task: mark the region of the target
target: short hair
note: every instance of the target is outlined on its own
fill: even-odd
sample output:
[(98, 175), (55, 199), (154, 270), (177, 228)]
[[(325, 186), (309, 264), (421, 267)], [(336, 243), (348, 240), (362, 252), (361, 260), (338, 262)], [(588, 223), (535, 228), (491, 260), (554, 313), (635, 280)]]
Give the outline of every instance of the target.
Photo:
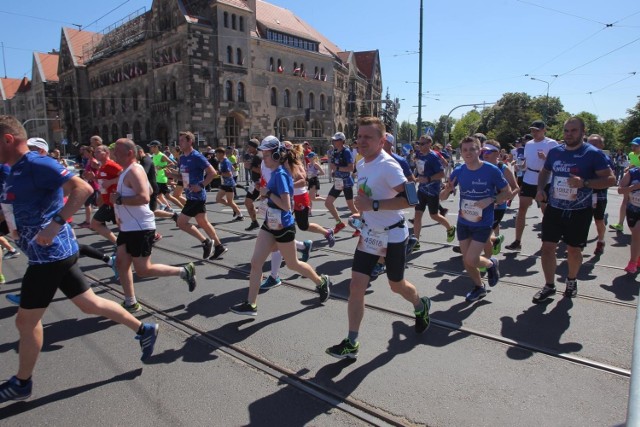
[(371, 116), (366, 116), (358, 119), (357, 123), (358, 127), (363, 126), (373, 126), (377, 128), (380, 137), (384, 136), (386, 132), (386, 127), (384, 123), (380, 118)]
[(195, 136), (192, 132), (188, 131), (181, 131), (180, 133), (179, 131), (179, 136), (182, 136), (190, 142), (192, 142), (195, 140)]
[(426, 140), (429, 144), (433, 144), (433, 140), (431, 136), (427, 135), (423, 135), (419, 138), (422, 139)]
[(605, 142), (605, 138), (598, 134), (592, 134), (588, 136), (587, 140), (596, 139), (598, 139), (603, 146)]
[(226, 154), (226, 152), (225, 148), (221, 147), (217, 147), (214, 151), (216, 152), (214, 153), (219, 153)]
[(16, 139), (23, 140), (27, 140), (27, 133), (25, 129), (18, 119), (13, 116), (6, 115), (2, 115), (0, 118), (0, 135), (9, 134), (13, 135)]
[(584, 131), (586, 130), (586, 125), (583, 119), (577, 116), (573, 116), (566, 120), (564, 124), (568, 124), (567, 123), (572, 121), (576, 121), (580, 123), (581, 130)]
[(461, 139), (460, 144), (460, 145), (464, 143), (472, 143), (476, 145), (480, 150), (481, 146), (481, 143), (479, 139), (477, 137), (473, 136), (468, 136)]
[(99, 135), (95, 135), (91, 137), (90, 138), (90, 143), (94, 141), (97, 141), (99, 146), (103, 144), (103, 140)]

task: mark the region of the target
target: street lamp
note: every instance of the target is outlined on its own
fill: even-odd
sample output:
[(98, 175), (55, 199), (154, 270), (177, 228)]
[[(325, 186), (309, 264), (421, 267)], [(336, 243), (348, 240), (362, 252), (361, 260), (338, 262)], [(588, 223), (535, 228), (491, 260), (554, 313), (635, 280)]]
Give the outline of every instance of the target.
[(22, 124), (24, 128), (26, 124), (32, 121), (40, 120), (45, 121), (54, 121), (59, 120), (59, 117), (57, 116), (54, 118), (32, 118), (25, 120)]
[(544, 80), (533, 77), (530, 77), (531, 80), (539, 81), (547, 84), (546, 101), (545, 109), (544, 114), (544, 119), (545, 123), (547, 122), (547, 118), (549, 103), (549, 95), (550, 83)]
[(449, 135), (448, 130), (448, 126), (451, 114), (457, 109), (459, 108), (466, 107), (473, 107), (475, 110), (478, 106), (482, 105), (483, 106), (496, 104), (496, 102), (483, 102), (479, 103), (469, 104), (464, 104), (456, 106), (452, 109), (449, 112), (446, 118), (445, 123), (445, 130), (444, 128), (445, 136), (445, 144), (449, 142), (448, 137)]
[(421, 137), (422, 119), (422, 82), (423, 48), (423, 0), (420, 0), (420, 24), (419, 47), (419, 72), (418, 95), (418, 107), (417, 130), (417, 138)]

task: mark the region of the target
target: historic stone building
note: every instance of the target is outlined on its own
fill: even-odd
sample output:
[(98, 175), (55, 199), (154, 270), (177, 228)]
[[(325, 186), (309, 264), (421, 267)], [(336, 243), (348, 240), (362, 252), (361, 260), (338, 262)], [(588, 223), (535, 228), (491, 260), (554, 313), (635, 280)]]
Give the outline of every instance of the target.
[(63, 27), (60, 46), (59, 79), (61, 113), (68, 140), (86, 143), (91, 135), (98, 134), (108, 141), (130, 134), (138, 142), (145, 143), (155, 138), (168, 144), (176, 140), (179, 131), (187, 129), (197, 134), (203, 145), (241, 145), (250, 138), (275, 134), (285, 139), (313, 141), (318, 148), (325, 147), (333, 132), (342, 131), (350, 137), (354, 136), (356, 118), (363, 114), (379, 114), (382, 85), (378, 51), (358, 52), (343, 51), (290, 11), (263, 1), (247, 0), (154, 0), (149, 11), (139, 11), (97, 34)]

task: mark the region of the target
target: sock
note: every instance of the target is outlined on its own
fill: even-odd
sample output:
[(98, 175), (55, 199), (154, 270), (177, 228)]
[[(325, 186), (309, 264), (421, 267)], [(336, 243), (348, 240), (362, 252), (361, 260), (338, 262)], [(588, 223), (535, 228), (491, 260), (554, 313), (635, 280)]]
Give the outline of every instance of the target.
[(127, 306), (131, 306), (137, 303), (136, 297), (134, 296), (132, 297), (125, 297), (125, 305)]
[(352, 344), (356, 344), (358, 336), (358, 331), (348, 331), (348, 335), (347, 338)]
[(187, 268), (186, 267), (182, 267), (182, 269), (180, 271), (180, 278), (182, 279), (186, 279), (188, 276)]
[(337, 221), (336, 219), (336, 224), (341, 224), (342, 222), (339, 218)]
[(297, 240), (295, 240), (296, 249), (299, 250), (304, 250), (305, 248), (305, 247), (304, 243)]
[(576, 278), (571, 278), (567, 277), (566, 281), (568, 282), (572, 282), (576, 281)]
[(418, 305), (414, 305), (414, 307), (415, 313), (420, 313), (425, 309), (423, 301), (420, 298), (419, 301)]
[(551, 288), (555, 288), (555, 284), (553, 283), (549, 284), (547, 284), (544, 286)]
[(17, 382), (20, 387), (24, 387), (27, 386), (30, 381), (32, 377), (30, 377), (24, 380), (17, 377), (16, 378)]
[(276, 251), (277, 252), (272, 252), (271, 259), (271, 276), (275, 278), (278, 278), (279, 273), (279, 269), (281, 265), (282, 260), (282, 256), (280, 252)]
[(145, 327), (143, 323), (141, 323), (139, 329), (138, 327), (137, 335), (142, 335), (144, 333)]

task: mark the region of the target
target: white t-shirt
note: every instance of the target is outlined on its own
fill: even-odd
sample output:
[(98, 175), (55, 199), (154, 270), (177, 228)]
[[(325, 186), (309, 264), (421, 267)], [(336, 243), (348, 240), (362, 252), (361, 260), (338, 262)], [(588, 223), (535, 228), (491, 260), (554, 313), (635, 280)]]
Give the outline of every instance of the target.
[(538, 152), (541, 151), (545, 154), (545, 159), (549, 151), (553, 148), (559, 145), (555, 140), (545, 137), (542, 141), (536, 142), (532, 140), (526, 143), (524, 149), (524, 156), (526, 163), (526, 168), (523, 180), (525, 184), (537, 185), (538, 181), (538, 172), (543, 168), (545, 160), (538, 157)]
[[(358, 176), (357, 188), (358, 194), (364, 194), (375, 200), (384, 200), (394, 198), (398, 193), (393, 189), (407, 181), (407, 180), (398, 162), (382, 150), (378, 157), (370, 162), (365, 162), (365, 159), (361, 159), (357, 164)], [(399, 210), (393, 210), (367, 211), (362, 213), (363, 220), (365, 221), (366, 225), (375, 230), (381, 230), (385, 228), (396, 224), (404, 219), (403, 212), (400, 208)], [(408, 229), (406, 225), (403, 227), (395, 227), (389, 231), (389, 243), (398, 243), (404, 241), (408, 236)]]

